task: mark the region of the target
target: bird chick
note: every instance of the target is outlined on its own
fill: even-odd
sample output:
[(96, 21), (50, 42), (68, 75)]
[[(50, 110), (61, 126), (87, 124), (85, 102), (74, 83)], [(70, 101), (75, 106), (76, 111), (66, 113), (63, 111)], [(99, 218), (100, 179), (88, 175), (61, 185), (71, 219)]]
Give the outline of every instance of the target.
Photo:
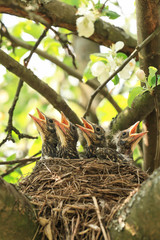
[(44, 159), (50, 157), (56, 157), (56, 149), (58, 142), (58, 140), (54, 123), (53, 119), (52, 119), (48, 117), (37, 108), (37, 113), (38, 111), (39, 118), (36, 117), (30, 114), (29, 114), (30, 116), (34, 121), (38, 131), (41, 137), (42, 141), (42, 153), (41, 158)]
[(81, 118), (83, 122), (84, 126), (83, 126), (76, 124), (80, 129), (83, 133), (83, 135), (87, 142), (86, 153), (86, 157), (88, 158), (97, 157), (97, 149), (98, 147), (103, 148), (101, 147), (106, 147), (106, 144), (105, 131), (102, 127), (96, 124), (92, 123), (89, 121), (83, 118)]
[(136, 132), (137, 127), (139, 123), (139, 122), (136, 123), (129, 128), (123, 131), (119, 131), (114, 137), (113, 141), (116, 146), (116, 149), (108, 147), (107, 145), (106, 138), (106, 134), (103, 128), (86, 120), (82, 118), (82, 120), (84, 124), (84, 126), (77, 125), (82, 131), (85, 138), (87, 142), (88, 147), (87, 145), (86, 156), (89, 158), (93, 157), (97, 157), (101, 159), (106, 159), (118, 162), (131, 161), (132, 161), (131, 155), (136, 145), (147, 132), (137, 133)]
[(67, 119), (63, 112), (61, 112), (61, 122), (60, 122), (55, 119), (54, 120), (56, 131), (59, 138), (60, 144), (58, 145), (57, 156), (61, 158), (72, 159), (78, 159), (79, 157), (76, 147), (78, 139), (78, 135), (76, 126)]
[(136, 133), (137, 128), (140, 122), (141, 121), (137, 121), (137, 122), (127, 129), (122, 131), (120, 131), (116, 134), (115, 134), (113, 138), (113, 142), (116, 144), (117, 150), (118, 152), (127, 157), (130, 157), (132, 154), (136, 146), (142, 138), (148, 131), (140, 132), (142, 133)]

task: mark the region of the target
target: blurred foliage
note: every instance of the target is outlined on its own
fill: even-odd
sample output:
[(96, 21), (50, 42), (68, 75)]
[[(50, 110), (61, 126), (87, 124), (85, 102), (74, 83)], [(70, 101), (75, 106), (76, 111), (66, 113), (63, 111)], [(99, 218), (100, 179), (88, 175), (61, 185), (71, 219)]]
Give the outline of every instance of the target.
[[(69, 76), (63, 70), (47, 60), (34, 53), (28, 67), (39, 77), (48, 84), (64, 98), (72, 109), (81, 117), (86, 109), (87, 102), (84, 102), (84, 98), (82, 93), (83, 89), (80, 88), (79, 81), (73, 77)], [(53, 116), (59, 118), (59, 113), (40, 95), (24, 83), (20, 95), (19, 99), (14, 112), (13, 121), (14, 126), (22, 133), (25, 133), (34, 136), (39, 136), (32, 119), (28, 116), (28, 112), (37, 115), (36, 108), (37, 107), (48, 116)], [(8, 112), (12, 104), (18, 84), (19, 79), (14, 75), (0, 66), (0, 102), (1, 106), (0, 111), (0, 133), (0, 142), (5, 138), (6, 134), (5, 130), (8, 122)], [(31, 21), (11, 16), (8, 15), (7, 17), (2, 15), (1, 18), (8, 30), (13, 36), (23, 40), (27, 43), (33, 46), (41, 35), (44, 30), (44, 26)], [(20, 141), (14, 132), (13, 136), (15, 143), (8, 141), (0, 147), (0, 161), (7, 161), (29, 157), (37, 153), (41, 148), (41, 141), (40, 136), (37, 140), (27, 139), (21, 139)], [(40, 44), (39, 48), (47, 53), (56, 57), (68, 66), (73, 68), (72, 58), (68, 54), (68, 53), (57, 39), (54, 33), (50, 30), (47, 35)], [(128, 91), (137, 84), (137, 80), (134, 75), (133, 77), (125, 82), (117, 76), (113, 80), (112, 84), (107, 85), (114, 98), (123, 110), (127, 105)], [(1, 45), (2, 49), (6, 51), (9, 55), (22, 64), (25, 58), (29, 55), (30, 51), (20, 47), (14, 47), (9, 40), (4, 37), (3, 36)], [(115, 117), (117, 113), (113, 106), (104, 98), (100, 103), (96, 110), (96, 113), (101, 124), (111, 121)], [(27, 175), (31, 171), (35, 164), (35, 162), (24, 167), (18, 168), (13, 172), (5, 177), (6, 181), (14, 183), (23, 175)], [(107, 62), (106, 53), (102, 53), (98, 54), (93, 54), (90, 56), (91, 60), (85, 70), (83, 77), (85, 82), (89, 79), (93, 78), (90, 68), (97, 59)], [(119, 17), (119, 12), (109, 7), (103, 9), (105, 15), (113, 19)], [(72, 43), (72, 34), (67, 30), (63, 28), (59, 29), (57, 27), (55, 31), (59, 31), (63, 35)], [(78, 7), (82, 1), (78, 0), (62, 0), (66, 3)], [(0, 164), (0, 174), (4, 173), (14, 166), (11, 165), (7, 166), (1, 165)], [(94, 3), (99, 8), (102, 6), (101, 0)], [(117, 1), (110, 1), (112, 5), (118, 7)], [(124, 54), (117, 53), (117, 57), (126, 58)], [(89, 1), (83, 0), (84, 4)], [(83, 149), (80, 145), (78, 149)]]

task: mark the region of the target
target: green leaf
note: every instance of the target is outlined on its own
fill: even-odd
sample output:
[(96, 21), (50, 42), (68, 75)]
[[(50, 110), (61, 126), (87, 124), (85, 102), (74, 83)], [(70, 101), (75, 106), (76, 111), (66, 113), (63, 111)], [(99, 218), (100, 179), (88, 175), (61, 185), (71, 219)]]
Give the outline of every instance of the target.
[(16, 169), (15, 171), (8, 175), (4, 177), (4, 180), (10, 183), (15, 184), (21, 176), (22, 175), (18, 172), (21, 172), (19, 168), (19, 170)]
[(158, 69), (152, 66), (149, 67), (149, 68), (148, 83), (150, 87), (152, 87), (156, 85), (156, 75), (155, 75), (158, 70), (156, 70)]
[(14, 54), (13, 52), (9, 55), (12, 56), (16, 61), (20, 61), (21, 57), (28, 51), (29, 51), (29, 50), (22, 48), (15, 48)]
[(13, 154), (8, 157), (7, 156), (7, 161), (11, 161), (16, 159), (16, 153)]
[(109, 10), (105, 8), (104, 8), (102, 12), (103, 15), (107, 16), (111, 19), (117, 19), (120, 15), (117, 13), (113, 11)]
[(16, 24), (13, 29), (12, 32), (12, 34), (16, 37), (22, 38), (21, 37), (21, 35), (23, 31), (24, 25), (25, 27), (25, 22), (21, 22), (17, 24)]
[(90, 61), (84, 71), (83, 76), (83, 81), (86, 82), (90, 79), (94, 78), (94, 75), (93, 77), (91, 70), (91, 66), (94, 64), (91, 62)]
[(25, 30), (23, 31), (31, 35), (35, 38), (38, 39), (41, 35), (44, 29), (42, 26), (43, 25), (38, 25), (30, 21), (27, 21), (26, 25), (25, 25), (23, 30)]
[(119, 82), (119, 78), (117, 74), (112, 80), (112, 82), (115, 84), (113, 85), (117, 85)]
[(74, 6), (78, 7), (81, 1), (79, 0), (62, 0), (64, 3)]
[(127, 55), (121, 52), (119, 52), (116, 54), (118, 58), (122, 58), (124, 61), (127, 57)]
[(54, 53), (57, 57), (59, 54), (59, 47), (61, 47), (60, 43), (49, 37), (46, 37), (43, 41), (44, 50), (48, 52), (48, 54), (53, 55)]
[[(103, 99), (99, 105), (96, 110), (96, 113), (99, 118), (100, 122), (111, 121), (113, 117), (114, 118), (117, 114), (117, 112), (113, 106), (108, 100), (104, 99)], [(126, 106), (127, 108), (127, 100), (124, 96), (120, 95), (116, 95), (115, 97), (114, 95), (114, 99), (123, 110)]]
[[(103, 5), (100, 1), (100, 0), (98, 1), (99, 2), (94, 5), (95, 9), (99, 10), (99, 9), (103, 7)], [(108, 9), (108, 6), (105, 7)]]
[(130, 108), (135, 97), (143, 92), (145, 90), (141, 87), (139, 86), (134, 88), (130, 91), (128, 99), (128, 105)]
[(94, 63), (98, 61), (101, 61), (105, 63), (108, 62), (107, 57), (106, 59), (107, 55), (106, 54), (96, 53), (95, 54), (91, 54), (90, 57), (91, 61)]

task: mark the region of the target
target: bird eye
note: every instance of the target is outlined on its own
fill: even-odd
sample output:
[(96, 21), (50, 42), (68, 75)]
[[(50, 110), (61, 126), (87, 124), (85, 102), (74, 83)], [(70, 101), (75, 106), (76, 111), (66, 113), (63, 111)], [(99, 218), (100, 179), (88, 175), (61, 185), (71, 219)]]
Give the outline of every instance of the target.
[(76, 128), (73, 124), (72, 126), (72, 129), (75, 130), (76, 130)]
[(53, 123), (53, 120), (51, 119), (48, 120), (50, 121), (48, 122)]
[(124, 132), (123, 131), (122, 136), (126, 136), (126, 132)]
[(98, 127), (96, 127), (96, 131), (99, 132), (100, 132), (101, 129)]

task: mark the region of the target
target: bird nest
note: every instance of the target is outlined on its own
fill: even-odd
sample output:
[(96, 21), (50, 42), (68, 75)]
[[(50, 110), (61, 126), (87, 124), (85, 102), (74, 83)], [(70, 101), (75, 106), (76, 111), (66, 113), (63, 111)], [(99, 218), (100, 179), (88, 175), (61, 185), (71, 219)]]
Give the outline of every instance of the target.
[(22, 193), (28, 196), (31, 202), (35, 207), (37, 211), (37, 217), (42, 227), (40, 230), (43, 234), (43, 240), (46, 235), (48, 239), (84, 239), (104, 239), (104, 230), (107, 234), (107, 228), (113, 217), (124, 201), (133, 191), (139, 187), (144, 180), (148, 177), (146, 173), (134, 166), (128, 163), (118, 163), (106, 160), (92, 159), (78, 159), (80, 160), (62, 159), (55, 158), (37, 162), (36, 166), (30, 176), (23, 178), (19, 184)]

